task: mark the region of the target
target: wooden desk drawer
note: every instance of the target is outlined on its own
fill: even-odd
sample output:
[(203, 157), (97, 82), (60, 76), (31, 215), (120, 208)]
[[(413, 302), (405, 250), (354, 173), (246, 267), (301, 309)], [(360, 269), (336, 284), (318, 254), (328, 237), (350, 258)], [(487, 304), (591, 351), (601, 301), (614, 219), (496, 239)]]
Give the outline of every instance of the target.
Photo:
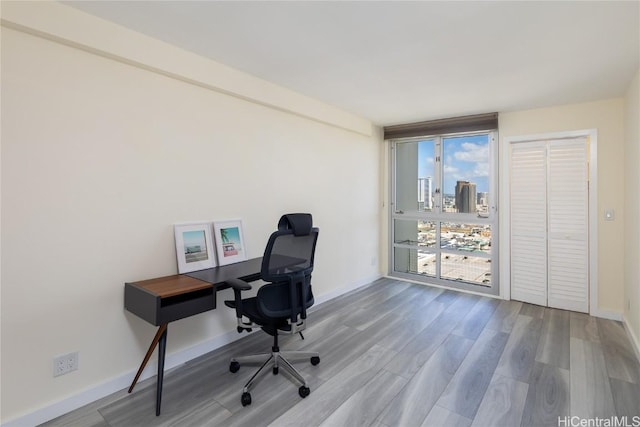
[[(150, 289), (150, 284), (143, 282), (125, 284), (125, 309), (156, 326), (204, 312), (216, 308), (216, 302), (215, 287), (207, 284), (194, 290), (189, 290), (182, 293), (165, 293), (164, 297)], [(162, 280), (163, 284), (168, 280)]]
[(173, 321), (211, 310), (216, 308), (216, 299), (214, 289), (213, 287), (201, 290), (187, 294), (180, 295), (167, 298), (162, 298), (160, 302), (160, 307), (158, 320), (159, 324), (167, 323)]

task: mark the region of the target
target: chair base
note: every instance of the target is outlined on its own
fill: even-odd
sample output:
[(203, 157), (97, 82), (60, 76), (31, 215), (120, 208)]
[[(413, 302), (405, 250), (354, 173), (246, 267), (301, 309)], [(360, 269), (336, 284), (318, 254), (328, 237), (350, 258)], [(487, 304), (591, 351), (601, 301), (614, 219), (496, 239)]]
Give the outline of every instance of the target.
[(274, 347), (271, 353), (266, 353), (232, 358), (230, 362), (230, 372), (237, 372), (242, 364), (250, 364), (263, 363), (260, 367), (244, 386), (241, 402), (245, 406), (251, 403), (250, 390), (257, 381), (267, 370), (266, 368), (271, 367), (273, 374), (278, 374), (281, 366), (296, 380), (301, 383), (299, 390), (300, 396), (304, 398), (309, 394), (309, 390), (306, 380), (292, 364), (289, 360), (294, 361), (309, 359), (313, 365), (317, 365), (320, 360), (318, 352), (288, 351), (280, 352), (278, 348)]

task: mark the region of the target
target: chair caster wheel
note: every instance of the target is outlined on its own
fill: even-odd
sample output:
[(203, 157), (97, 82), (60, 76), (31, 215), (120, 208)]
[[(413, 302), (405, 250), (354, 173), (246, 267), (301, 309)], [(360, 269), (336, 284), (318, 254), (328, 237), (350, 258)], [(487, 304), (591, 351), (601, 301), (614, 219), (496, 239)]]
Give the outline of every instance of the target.
[(317, 356), (313, 356), (315, 357), (311, 357), (310, 361), (313, 366), (318, 365), (320, 362), (320, 358)]
[(279, 368), (277, 367), (273, 367), (273, 371), (272, 369), (274, 375), (277, 375), (279, 372)]
[(246, 392), (244, 392), (241, 397), (241, 402), (243, 407), (251, 404), (251, 397), (250, 393)]
[(310, 389), (309, 388), (305, 386), (301, 386), (299, 389), (299, 395), (303, 398), (307, 397), (310, 393)]
[(240, 369), (240, 365), (239, 362), (235, 361), (232, 361), (230, 364), (229, 369), (231, 373), (235, 373)]

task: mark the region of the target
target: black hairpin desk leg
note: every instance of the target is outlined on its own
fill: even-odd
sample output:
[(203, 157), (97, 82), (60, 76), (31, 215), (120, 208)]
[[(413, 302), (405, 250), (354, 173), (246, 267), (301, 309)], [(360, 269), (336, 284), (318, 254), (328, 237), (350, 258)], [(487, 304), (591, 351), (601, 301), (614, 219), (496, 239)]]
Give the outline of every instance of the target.
[(167, 334), (168, 322), (160, 326), (150, 345), (148, 350), (127, 393), (131, 393), (139, 378), (150, 358), (157, 345), (158, 347), (158, 368), (157, 381), (156, 404), (156, 416), (160, 415), (161, 402), (163, 382), (164, 366)]
[(157, 381), (156, 404), (156, 416), (160, 416), (162, 394), (163, 382), (164, 371), (165, 353), (166, 346), (167, 328), (165, 327), (164, 331), (160, 338), (159, 342), (158, 353), (158, 368)]

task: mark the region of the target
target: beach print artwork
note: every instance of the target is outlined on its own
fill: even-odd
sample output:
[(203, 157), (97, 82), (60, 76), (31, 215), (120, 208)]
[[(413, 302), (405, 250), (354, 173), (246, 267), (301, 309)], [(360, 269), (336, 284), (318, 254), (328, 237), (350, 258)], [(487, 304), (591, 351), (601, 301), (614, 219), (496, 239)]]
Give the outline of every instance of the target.
[(193, 231), (187, 231), (183, 232), (183, 241), (185, 260), (186, 263), (198, 262), (206, 260), (210, 257), (207, 250), (205, 230), (195, 230)]
[(224, 257), (237, 256), (242, 250), (240, 236), (240, 231), (238, 227), (232, 227), (228, 228), (220, 228), (220, 235), (222, 242), (222, 252)]

